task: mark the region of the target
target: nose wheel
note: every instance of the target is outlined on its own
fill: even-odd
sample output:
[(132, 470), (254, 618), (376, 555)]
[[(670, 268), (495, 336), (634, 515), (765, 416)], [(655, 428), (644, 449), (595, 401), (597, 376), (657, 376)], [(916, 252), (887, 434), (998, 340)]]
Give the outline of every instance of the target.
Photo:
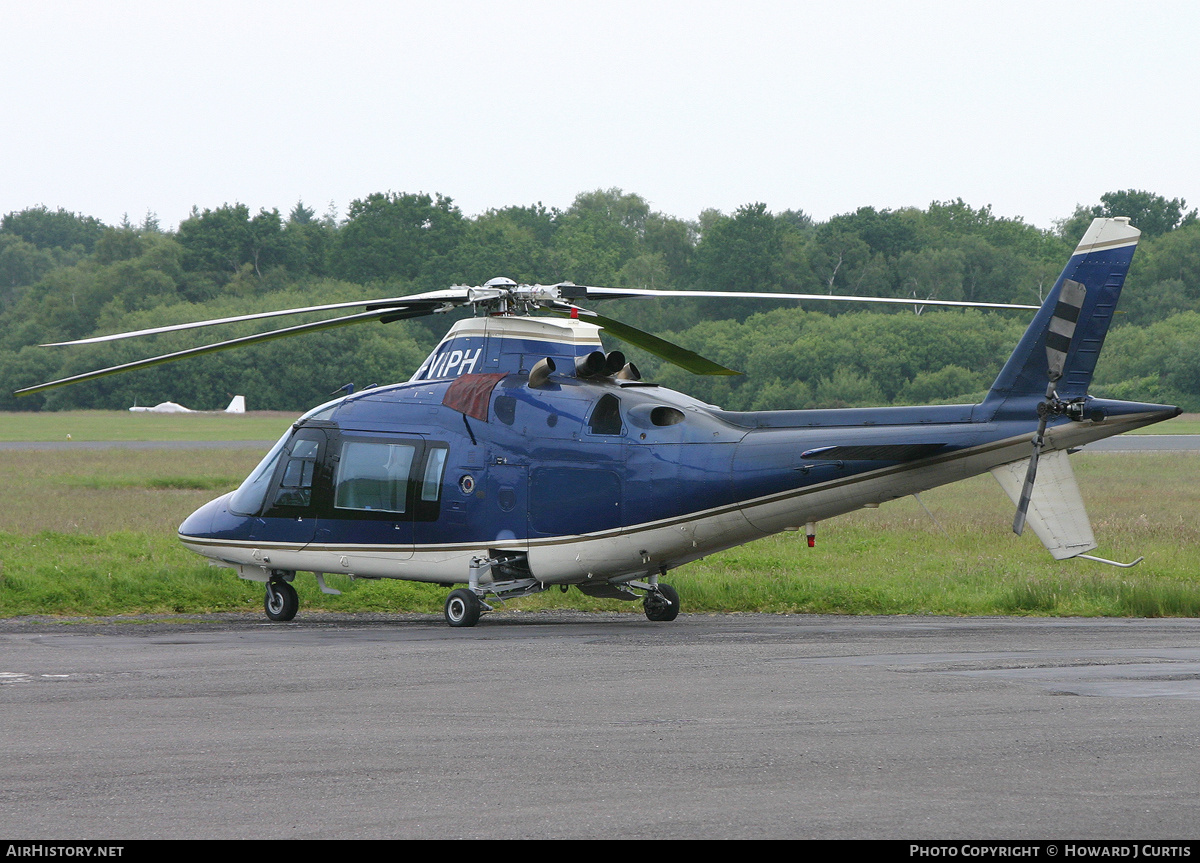
[(268, 618), (273, 621), (284, 622), (292, 620), (298, 611), (299, 603), (297, 592), (291, 584), (282, 580), (272, 580), (267, 583), (264, 601), (264, 610)]
[(679, 596), (675, 589), (665, 584), (658, 584), (654, 590), (648, 592), (643, 600), (643, 606), (646, 617), (651, 621), (658, 622), (666, 622), (674, 620), (678, 616), (680, 608)]

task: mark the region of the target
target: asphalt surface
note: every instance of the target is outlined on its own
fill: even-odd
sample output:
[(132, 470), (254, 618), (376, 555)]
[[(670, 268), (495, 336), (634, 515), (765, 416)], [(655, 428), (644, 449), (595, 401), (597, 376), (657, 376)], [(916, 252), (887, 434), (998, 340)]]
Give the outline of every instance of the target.
[(1200, 747), (1200, 620), (683, 615), (671, 624), (650, 624), (641, 615), (503, 612), (462, 631), (424, 615), (305, 615), (286, 625), (257, 616), (159, 617), (98, 621), (0, 620), (0, 836), (41, 839), (236, 838), (599, 838), (1177, 839), (1196, 836), (1197, 751)]
[[(239, 615), (78, 620), (0, 619), (0, 836), (40, 839), (243, 838), (638, 838), (1137, 839), (1194, 837), (1200, 686), (1200, 621), (710, 616), (683, 615), (672, 624), (651, 624), (638, 615), (509, 612), (488, 616), (474, 630), (450, 630), (438, 618), (416, 615), (305, 615), (287, 625)], [(88, 442), (0, 443), (0, 449), (269, 447), (272, 442)], [(1184, 451), (1200, 449), (1197, 435), (1126, 435), (1090, 444), (1087, 451)]]
[(1083, 450), (1090, 452), (1118, 452), (1195, 451), (1200, 450), (1200, 435), (1139, 435), (1127, 434), (1105, 439), (1088, 444)]

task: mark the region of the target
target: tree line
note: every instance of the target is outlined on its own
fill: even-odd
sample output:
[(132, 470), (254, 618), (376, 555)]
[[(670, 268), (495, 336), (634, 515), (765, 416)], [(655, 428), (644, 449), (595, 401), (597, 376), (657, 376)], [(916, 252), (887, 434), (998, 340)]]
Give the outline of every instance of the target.
[[(205, 408), (220, 407), (233, 392), (245, 394), (252, 409), (305, 410), (345, 383), (385, 383), (406, 379), (445, 330), (446, 317), (349, 328), (202, 357), (16, 399), (9, 394), (16, 387), (202, 343), (211, 330), (104, 345), (50, 349), (36, 345), (97, 334), (295, 306), (408, 294), (507, 276), (517, 281), (674, 289), (838, 294), (1039, 303), (1093, 216), (1127, 214), (1144, 233), (1096, 379), (1095, 394), (1167, 401), (1200, 411), (1200, 224), (1184, 201), (1134, 189), (1108, 193), (1045, 230), (957, 200), (892, 211), (863, 207), (820, 223), (799, 210), (773, 212), (760, 202), (727, 213), (707, 209), (694, 222), (656, 212), (637, 194), (611, 189), (581, 193), (568, 209), (516, 205), (469, 217), (442, 194), (377, 193), (320, 216), (301, 201), (288, 214), (236, 204), (194, 211), (173, 230), (163, 230), (152, 214), (138, 224), (107, 225), (89, 216), (41, 207), (6, 214), (0, 226), (0, 410), (120, 408), (170, 399)], [(1029, 319), (1014, 312), (865, 311), (832, 303), (713, 300), (608, 302), (601, 310), (747, 373), (740, 378), (700, 379), (631, 350), (646, 376), (732, 410), (968, 401), (984, 392)], [(220, 329), (214, 341), (281, 325), (231, 324)]]

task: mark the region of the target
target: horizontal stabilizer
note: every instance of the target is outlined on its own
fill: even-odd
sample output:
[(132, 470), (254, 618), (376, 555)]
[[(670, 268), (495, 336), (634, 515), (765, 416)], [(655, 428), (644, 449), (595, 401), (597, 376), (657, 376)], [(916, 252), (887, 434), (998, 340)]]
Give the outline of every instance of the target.
[[(1026, 519), (1026, 523), (1035, 533), (1056, 560), (1063, 560), (1089, 551), (1097, 547), (1086, 510), (1065, 450), (1054, 450), (1040, 456), (1036, 485), (1034, 485)], [(1030, 459), (1026, 459), (990, 469), (992, 473), (1015, 505), (1020, 498)]]

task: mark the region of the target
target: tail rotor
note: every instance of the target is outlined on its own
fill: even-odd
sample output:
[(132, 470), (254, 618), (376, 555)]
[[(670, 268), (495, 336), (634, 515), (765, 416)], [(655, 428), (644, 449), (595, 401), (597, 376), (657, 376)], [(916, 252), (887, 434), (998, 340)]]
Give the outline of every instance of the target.
[(1055, 309), (1047, 330), (1045, 344), (1049, 379), (1044, 399), (1036, 406), (1039, 419), (1037, 430), (1032, 439), (1032, 451), (1013, 523), (1013, 532), (1021, 536), (1026, 523), (1028, 510), (1036, 478), (1039, 457), (1043, 448), (1046, 429), (1050, 418), (1064, 415), (1069, 403), (1059, 398), (1056, 387), (1063, 374), (1082, 307), (1088, 291), (1082, 283), (1067, 278), (1063, 283)]

